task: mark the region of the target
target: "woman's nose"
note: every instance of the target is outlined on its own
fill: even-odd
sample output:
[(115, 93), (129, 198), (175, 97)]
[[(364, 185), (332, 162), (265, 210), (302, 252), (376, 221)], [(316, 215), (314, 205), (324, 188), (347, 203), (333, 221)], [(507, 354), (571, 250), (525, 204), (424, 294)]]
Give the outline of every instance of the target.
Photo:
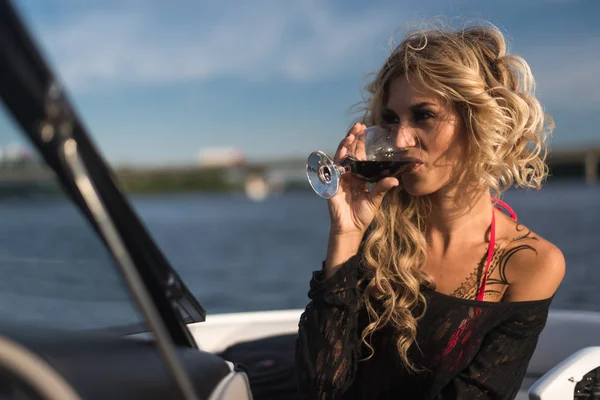
[(391, 134), (395, 136), (395, 146), (398, 148), (406, 148), (415, 147), (417, 142), (415, 130), (411, 126), (398, 125), (392, 130)]

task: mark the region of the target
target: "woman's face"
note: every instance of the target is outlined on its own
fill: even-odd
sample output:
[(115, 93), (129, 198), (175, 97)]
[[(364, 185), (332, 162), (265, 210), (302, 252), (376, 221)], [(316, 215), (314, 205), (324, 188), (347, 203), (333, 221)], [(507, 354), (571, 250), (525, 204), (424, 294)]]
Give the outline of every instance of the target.
[(401, 179), (402, 185), (408, 193), (414, 196), (419, 196), (432, 194), (447, 186), (450, 180), (457, 177), (464, 170), (467, 153), (467, 141), (465, 129), (462, 120), (454, 108), (440, 97), (421, 84), (416, 76), (409, 74), (396, 77), (390, 84), (387, 102), (381, 116), (383, 122), (391, 127), (396, 136), (396, 146), (400, 148), (406, 148), (407, 155), (418, 158), (421, 162), (416, 168), (402, 175)]

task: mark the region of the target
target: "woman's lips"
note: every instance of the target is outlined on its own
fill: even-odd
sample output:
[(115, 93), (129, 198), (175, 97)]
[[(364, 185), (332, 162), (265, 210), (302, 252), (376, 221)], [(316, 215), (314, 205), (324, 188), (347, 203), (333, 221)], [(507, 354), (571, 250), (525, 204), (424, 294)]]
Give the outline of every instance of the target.
[(411, 172), (415, 171), (423, 165), (423, 162), (419, 160), (418, 159), (416, 163), (406, 172)]

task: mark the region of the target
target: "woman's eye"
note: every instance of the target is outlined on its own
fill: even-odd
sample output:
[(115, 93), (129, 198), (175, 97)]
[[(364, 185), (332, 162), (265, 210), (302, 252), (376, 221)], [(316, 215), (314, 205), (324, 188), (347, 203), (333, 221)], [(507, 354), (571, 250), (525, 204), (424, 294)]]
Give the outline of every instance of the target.
[(381, 117), (383, 122), (386, 124), (396, 124), (400, 121), (399, 120), (398, 116), (393, 113), (389, 112), (384, 112)]
[(416, 121), (423, 121), (434, 117), (433, 113), (430, 112), (430, 111), (422, 110), (424, 111), (419, 111), (415, 112), (414, 116)]

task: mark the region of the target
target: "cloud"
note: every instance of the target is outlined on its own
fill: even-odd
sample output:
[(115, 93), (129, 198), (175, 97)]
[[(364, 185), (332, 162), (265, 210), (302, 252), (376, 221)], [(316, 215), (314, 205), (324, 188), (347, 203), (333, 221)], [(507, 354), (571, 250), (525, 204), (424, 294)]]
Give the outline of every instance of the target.
[[(388, 13), (376, 10), (355, 15), (339, 12), (316, 0), (311, 1), (283, 2), (275, 0), (263, 0), (248, 2), (222, 3), (219, 10), (202, 11), (191, 6), (188, 15), (184, 7), (179, 7), (181, 14), (174, 14), (163, 19), (161, 14), (169, 12), (158, 3), (127, 0), (122, 2), (112, 1), (102, 8), (84, 9), (47, 24), (37, 21), (40, 39), (66, 83), (75, 90), (84, 90), (101, 86), (137, 83), (168, 83), (203, 80), (219, 76), (237, 76), (251, 80), (275, 77), (299, 81), (307, 81), (364, 70), (364, 48), (380, 41), (383, 51), (390, 26), (395, 26)], [(192, 18), (189, 13), (198, 12), (198, 18)]]
[[(33, 20), (42, 43), (70, 89), (77, 92), (119, 87), (135, 84), (166, 84), (204, 81), (217, 77), (238, 77), (252, 82), (276, 78), (299, 82), (314, 81), (349, 75), (362, 76), (377, 65), (384, 57), (389, 36), (412, 16), (400, 1), (393, 7), (366, 7), (358, 12), (341, 3), (306, 0), (291, 1), (259, 0), (245, 2), (226, 0), (213, 4), (181, 0), (171, 4), (157, 0), (107, 0), (99, 3), (82, 5), (78, 0), (54, 0), (55, 15), (45, 21), (38, 10)], [(600, 106), (600, 91), (589, 89), (600, 85), (600, 37), (595, 33), (582, 39), (575, 28), (561, 43), (536, 35), (536, 31), (527, 31), (516, 42), (522, 46), (523, 54), (532, 66), (540, 92), (546, 104), (575, 107), (581, 104), (596, 107)], [(536, 8), (546, 2), (568, 0), (538, 0)]]

